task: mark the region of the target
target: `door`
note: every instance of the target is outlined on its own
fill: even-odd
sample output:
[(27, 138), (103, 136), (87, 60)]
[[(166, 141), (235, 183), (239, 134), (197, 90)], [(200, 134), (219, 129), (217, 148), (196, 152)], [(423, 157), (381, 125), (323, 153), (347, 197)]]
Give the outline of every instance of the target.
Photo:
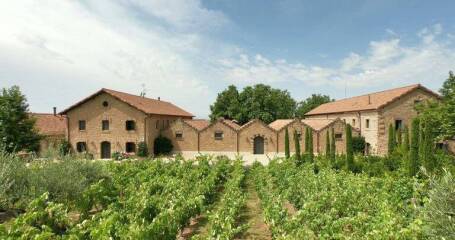
[(264, 154), (264, 138), (260, 136), (256, 136), (254, 139), (254, 154)]
[(104, 159), (110, 159), (111, 157), (111, 146), (110, 142), (105, 141), (101, 143), (101, 158)]

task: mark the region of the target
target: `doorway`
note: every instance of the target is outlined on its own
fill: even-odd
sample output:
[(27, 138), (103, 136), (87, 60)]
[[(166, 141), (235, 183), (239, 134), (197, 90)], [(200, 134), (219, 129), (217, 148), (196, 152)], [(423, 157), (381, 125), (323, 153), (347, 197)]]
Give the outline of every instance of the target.
[(260, 136), (256, 136), (254, 139), (254, 154), (264, 154), (264, 138)]
[(101, 143), (101, 159), (110, 159), (111, 157), (111, 146), (110, 142), (105, 141)]

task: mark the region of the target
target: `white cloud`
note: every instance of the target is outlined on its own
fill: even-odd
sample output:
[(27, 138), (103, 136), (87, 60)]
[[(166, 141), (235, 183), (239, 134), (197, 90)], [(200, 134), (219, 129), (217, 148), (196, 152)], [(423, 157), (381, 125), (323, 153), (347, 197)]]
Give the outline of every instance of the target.
[[(227, 22), (226, 18), (220, 13), (203, 8), (199, 0), (165, 1), (154, 1), (124, 0), (118, 2), (103, 0), (82, 2), (72, 1), (45, 0), (37, 1), (23, 1), (0, 2), (0, 62), (1, 66), (0, 79), (6, 79), (7, 85), (17, 84), (21, 86), (32, 101), (32, 110), (45, 111), (51, 107), (49, 104), (57, 104), (62, 109), (101, 87), (107, 87), (139, 93), (141, 84), (145, 83), (150, 97), (158, 97), (173, 101), (198, 115), (206, 116), (208, 109), (204, 99), (212, 94), (207, 85), (207, 71), (201, 70), (208, 60), (202, 56), (209, 51), (201, 47), (213, 44), (209, 36), (211, 28), (219, 26)], [(43, 92), (54, 92), (52, 97), (44, 98)], [(204, 24), (205, 32), (195, 32), (190, 29), (201, 29)], [(230, 47), (219, 44), (219, 52)], [(155, 18), (165, 20), (164, 24)], [(140, 9), (139, 13), (133, 9)]]
[(346, 57), (340, 60), (338, 66), (333, 67), (313, 66), (297, 63), (288, 63), (284, 61), (274, 61), (263, 56), (257, 57), (250, 61), (243, 60), (252, 58), (242, 54), (241, 60), (235, 58), (222, 60), (226, 79), (231, 82), (249, 84), (263, 82), (273, 83), (294, 82), (300, 82), (308, 85), (317, 86), (325, 85), (342, 87), (346, 85), (350, 87), (383, 86), (387, 89), (391, 85), (397, 86), (419, 82), (425, 84), (429, 84), (436, 80), (444, 79), (447, 74), (455, 65), (455, 49), (453, 39), (437, 40), (443, 31), (440, 24), (423, 29), (418, 33), (419, 43), (412, 45), (403, 45), (401, 39), (396, 36), (388, 40), (376, 41), (371, 41), (368, 50), (365, 54), (351, 53)]

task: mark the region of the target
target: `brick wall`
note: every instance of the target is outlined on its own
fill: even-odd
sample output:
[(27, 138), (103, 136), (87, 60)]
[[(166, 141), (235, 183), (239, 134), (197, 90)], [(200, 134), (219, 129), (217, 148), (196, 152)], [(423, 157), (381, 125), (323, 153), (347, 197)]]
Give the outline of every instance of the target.
[[(233, 129), (225, 124), (221, 121), (217, 121), (213, 124), (212, 124), (207, 128), (200, 132), (200, 152), (237, 152), (237, 132)], [(222, 139), (215, 139), (215, 132), (222, 132)]]
[(239, 153), (253, 153), (254, 139), (256, 136), (260, 136), (264, 138), (264, 153), (276, 153), (277, 149), (277, 145), (276, 132), (270, 128), (265, 124), (258, 120), (254, 120), (254, 121), (250, 123), (247, 127), (242, 128), (239, 132)]

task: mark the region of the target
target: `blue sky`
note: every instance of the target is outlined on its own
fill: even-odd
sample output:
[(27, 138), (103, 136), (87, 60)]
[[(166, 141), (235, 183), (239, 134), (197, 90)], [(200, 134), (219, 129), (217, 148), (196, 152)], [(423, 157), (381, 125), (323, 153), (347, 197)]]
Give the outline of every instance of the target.
[(70, 1), (48, 0), (38, 1), (21, 0), (0, 3), (0, 88), (18, 84), (29, 98), (31, 111), (48, 112), (55, 106), (62, 109), (103, 87), (139, 94), (144, 85), (149, 97), (171, 101), (202, 118), (209, 114), (209, 105), (215, 100), (217, 93), (231, 84), (241, 87), (261, 83), (288, 90), (296, 100), (301, 100), (313, 93), (325, 93), (336, 99), (420, 82), (435, 91), (439, 88), (450, 70), (455, 70), (455, 1), (309, 1), (287, 0), (277, 1), (243, 0), (98, 0)]

